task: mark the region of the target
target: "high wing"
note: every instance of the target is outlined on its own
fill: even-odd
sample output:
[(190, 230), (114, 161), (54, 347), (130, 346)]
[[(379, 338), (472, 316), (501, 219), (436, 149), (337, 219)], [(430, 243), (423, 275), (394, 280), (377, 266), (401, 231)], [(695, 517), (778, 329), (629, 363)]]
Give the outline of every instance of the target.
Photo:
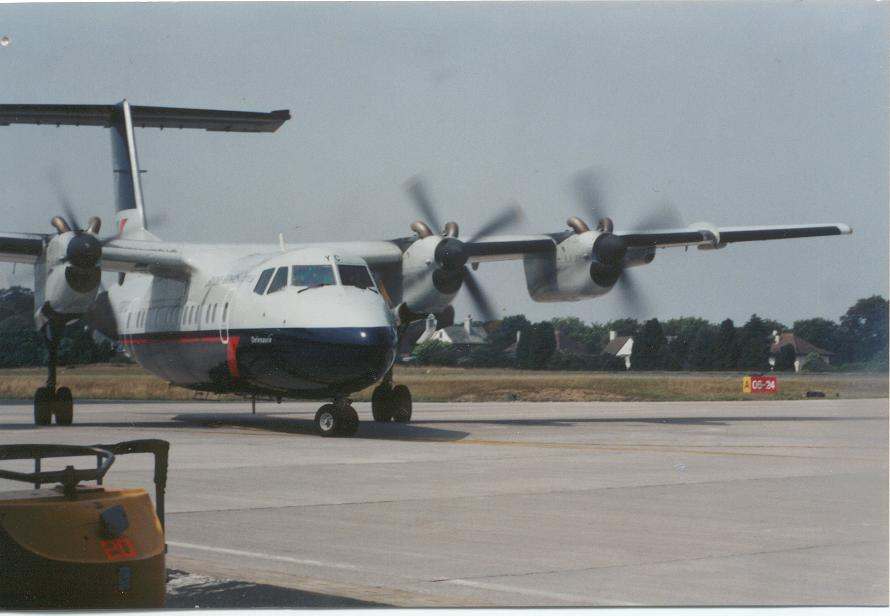
[(34, 264), (44, 252), (45, 246), (49, 239), (49, 235), (38, 234), (16, 233), (6, 233), (0, 232), (0, 262), (10, 262), (17, 263)]
[(625, 232), (615, 231), (615, 235), (621, 237), (628, 247), (663, 247), (696, 245), (702, 248), (718, 248), (730, 243), (741, 242), (828, 236), (849, 234), (853, 231), (848, 225), (840, 223), (832, 224), (816, 224), (732, 227), (717, 228), (707, 224), (694, 225), (686, 229), (675, 229)]
[[(852, 234), (852, 229), (844, 223), (759, 226), (717, 227), (703, 223), (684, 229), (670, 229), (615, 231), (614, 235), (622, 238), (628, 248), (661, 248), (687, 246), (697, 246), (703, 249), (720, 248), (730, 243)], [(558, 244), (570, 234), (570, 230), (550, 234), (508, 235), (486, 237), (476, 241), (464, 243), (471, 263), (478, 262), (521, 259), (526, 256), (553, 252)], [(386, 242), (349, 243), (349, 251), (363, 257), (373, 266), (397, 262), (402, 255), (394, 250), (394, 245), (404, 250), (417, 238), (405, 237)]]
[[(118, 272), (145, 272), (157, 275), (181, 277), (189, 274), (190, 268), (176, 245), (159, 241), (139, 241), (114, 239), (105, 244), (102, 249), (102, 256), (99, 266), (103, 271)], [(0, 262), (35, 264), (44, 254), (53, 235), (43, 234), (8, 233), (0, 232)]]

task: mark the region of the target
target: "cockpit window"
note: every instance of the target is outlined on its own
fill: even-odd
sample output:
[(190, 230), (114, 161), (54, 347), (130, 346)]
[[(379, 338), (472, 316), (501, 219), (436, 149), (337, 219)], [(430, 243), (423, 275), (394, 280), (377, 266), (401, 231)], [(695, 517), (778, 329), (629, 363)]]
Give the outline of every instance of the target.
[(262, 295), (265, 291), (269, 281), (274, 271), (274, 267), (263, 271), (260, 275), (254, 289), (255, 293)]
[(362, 265), (352, 265), (340, 264), (338, 266), (341, 280), (343, 285), (348, 286), (354, 286), (363, 289), (373, 288), (373, 282), (369, 273), (366, 267)]
[(333, 269), (331, 265), (294, 265), (292, 268), (292, 286), (308, 287), (330, 285), (336, 284)]
[(270, 294), (280, 290), (286, 286), (287, 282), (287, 277), (288, 267), (279, 267), (276, 272), (268, 289), (266, 294)]

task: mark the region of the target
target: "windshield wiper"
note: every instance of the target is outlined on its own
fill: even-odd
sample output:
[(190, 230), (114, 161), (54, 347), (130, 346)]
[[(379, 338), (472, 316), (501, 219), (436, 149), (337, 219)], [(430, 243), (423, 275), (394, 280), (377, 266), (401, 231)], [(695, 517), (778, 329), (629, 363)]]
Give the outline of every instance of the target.
[(325, 286), (330, 286), (326, 283), (318, 283), (311, 285), (307, 286), (302, 289), (301, 289), (296, 293), (301, 293), (307, 290), (312, 289), (313, 289)]

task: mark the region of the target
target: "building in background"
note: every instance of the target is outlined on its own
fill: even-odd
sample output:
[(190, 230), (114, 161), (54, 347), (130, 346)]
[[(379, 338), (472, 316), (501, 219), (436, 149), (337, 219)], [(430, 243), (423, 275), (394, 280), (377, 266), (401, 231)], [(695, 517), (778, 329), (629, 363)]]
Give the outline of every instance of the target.
[(795, 355), (794, 367), (795, 372), (799, 372), (803, 366), (804, 367), (808, 361), (813, 361), (813, 358), (817, 357), (823, 361), (826, 365), (830, 365), (831, 359), (834, 353), (816, 346), (791, 332), (780, 333), (774, 330), (773, 333), (773, 342), (770, 348), (770, 352), (769, 363), (771, 367), (775, 367), (777, 359), (783, 347), (789, 345), (793, 348)]
[(612, 355), (624, 361), (625, 367), (628, 371), (631, 367), (631, 356), (633, 345), (633, 338), (629, 336), (618, 336), (616, 331), (610, 329), (609, 334), (609, 341), (603, 350), (603, 353)]
[[(484, 328), (481, 324), (474, 323), (469, 314), (463, 324), (457, 324), (434, 331), (426, 337), (424, 337), (429, 329), (429, 324), (421, 337), (425, 340), (436, 340), (448, 344), (457, 345), (460, 350), (464, 351), (468, 351), (477, 346), (486, 344), (488, 340), (488, 335)], [(431, 325), (434, 329), (435, 324)]]

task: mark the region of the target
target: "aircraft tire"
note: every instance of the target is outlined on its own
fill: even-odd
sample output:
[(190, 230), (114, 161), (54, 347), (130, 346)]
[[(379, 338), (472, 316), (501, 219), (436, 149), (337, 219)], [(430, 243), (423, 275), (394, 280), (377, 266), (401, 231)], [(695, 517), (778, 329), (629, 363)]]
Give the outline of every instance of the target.
[(315, 424), (317, 432), (324, 437), (331, 437), (337, 435), (343, 422), (343, 415), (337, 412), (337, 408), (332, 404), (325, 404), (317, 412), (315, 416)]
[(57, 390), (54, 403), (56, 424), (67, 426), (72, 424), (73, 420), (73, 397), (69, 388), (62, 387)]
[(52, 421), (52, 407), (53, 397), (50, 391), (47, 387), (40, 387), (35, 391), (34, 400), (34, 421), (35, 425), (50, 425)]
[(391, 398), (392, 417), (395, 422), (400, 423), (408, 423), (412, 417), (413, 404), (412, 397), (409, 388), (404, 385), (398, 385), (393, 388)]
[(341, 420), (340, 421), (339, 435), (344, 436), (353, 436), (356, 432), (359, 426), (359, 418), (357, 413), (352, 406), (348, 406), (340, 409)]
[(371, 403), (372, 405), (372, 416), (375, 422), (388, 422), (392, 420), (392, 406), (391, 402), (392, 394), (392, 388), (384, 385), (380, 385), (373, 390)]

